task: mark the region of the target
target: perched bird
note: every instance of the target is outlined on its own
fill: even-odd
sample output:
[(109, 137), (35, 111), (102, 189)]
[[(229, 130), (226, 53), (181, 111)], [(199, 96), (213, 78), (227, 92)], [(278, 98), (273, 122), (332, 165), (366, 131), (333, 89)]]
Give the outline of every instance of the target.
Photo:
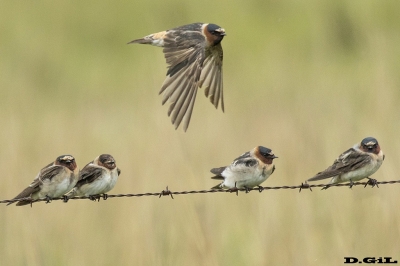
[(222, 110), (224, 111), (222, 70), (223, 53), (221, 42), (225, 35), (225, 30), (218, 25), (205, 23), (194, 23), (149, 35), (140, 39), (134, 40), (128, 43), (150, 44), (150, 45), (162, 47), (168, 67), (167, 76), (161, 88), (160, 93), (164, 93), (162, 103), (165, 104), (168, 100), (171, 104), (168, 113), (169, 117), (172, 113), (171, 120), (176, 130), (182, 121), (184, 125), (184, 132), (188, 128), (198, 88), (201, 87), (205, 89), (205, 94), (217, 109), (220, 101)]
[(120, 174), (120, 169), (117, 168), (115, 160), (112, 155), (106, 154), (102, 154), (89, 163), (80, 171), (79, 176), (79, 180), (73, 189), (66, 195), (68, 199), (77, 196), (85, 196), (89, 197), (93, 200), (101, 194), (103, 194), (103, 198), (106, 200), (107, 196), (105, 193), (113, 189), (115, 185)]
[[(383, 162), (385, 156), (382, 151), (378, 142), (374, 137), (367, 137), (362, 140), (361, 143), (356, 144), (351, 148), (344, 152), (325, 170), (308, 179), (308, 181), (314, 181), (331, 178), (329, 184), (333, 184), (345, 182), (350, 182), (352, 187), (353, 181), (358, 181), (365, 178), (369, 179), (369, 183), (374, 186), (377, 181), (368, 177), (377, 171)], [(323, 188), (329, 188), (329, 185)]]
[(20, 206), (30, 204), (35, 200), (40, 199), (47, 199), (47, 203), (51, 201), (53, 198), (57, 198), (62, 196), (74, 187), (78, 180), (79, 174), (79, 170), (73, 156), (69, 155), (62, 155), (57, 157), (55, 161), (49, 164), (40, 171), (37, 176), (30, 185), (14, 198), (15, 199), (31, 197), (31, 200), (18, 201), (17, 206)]
[(278, 158), (272, 153), (271, 149), (262, 146), (258, 146), (250, 151), (243, 154), (232, 162), (229, 166), (211, 169), (211, 173), (216, 175), (210, 178), (214, 179), (224, 180), (222, 183), (212, 188), (213, 189), (229, 188), (230, 189), (238, 189), (245, 188), (247, 190), (255, 186), (259, 186), (261, 190), (260, 184), (266, 180), (275, 170), (275, 166), (273, 163), (273, 159)]

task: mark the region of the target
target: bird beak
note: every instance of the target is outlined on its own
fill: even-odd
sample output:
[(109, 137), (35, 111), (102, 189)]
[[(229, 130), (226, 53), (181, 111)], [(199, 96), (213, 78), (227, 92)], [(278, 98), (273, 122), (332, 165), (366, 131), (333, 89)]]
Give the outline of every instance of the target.
[(273, 155), (272, 159), (273, 157), (273, 159), (280, 158), (274, 155)]

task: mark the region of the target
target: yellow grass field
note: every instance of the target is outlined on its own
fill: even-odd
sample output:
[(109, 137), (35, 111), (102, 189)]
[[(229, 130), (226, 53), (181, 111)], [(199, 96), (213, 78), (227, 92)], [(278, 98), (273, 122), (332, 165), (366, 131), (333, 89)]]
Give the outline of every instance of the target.
[[(367, 136), (377, 137), (386, 156), (383, 166), (372, 176), (380, 181), (399, 180), (400, 176), (396, 171), (400, 158), (400, 2), (395, 0), (379, 1), (365, 0), (343, 1), (292, 0), (206, 1), (16, 1), (0, 2), (0, 170), (0, 199), (11, 199), (29, 184), (40, 169), (62, 154), (73, 154), (81, 168), (101, 153), (113, 154), (122, 173), (115, 188), (108, 194), (159, 192), (167, 186), (173, 191), (208, 189), (217, 184), (209, 170), (229, 163), (239, 155), (258, 145), (269, 146), (277, 156), (275, 173), (262, 185), (268, 186), (297, 185), (329, 166), (338, 155)], [(188, 195), (170, 197), (112, 198), (98, 203), (85, 200), (34, 204), (33, 208), (0, 205), (0, 265), (342, 265), (345, 257), (371, 257), (390, 256), (400, 261), (400, 184), (374, 188), (357, 186), (308, 191), (284, 190), (233, 194), (225, 193)], [(165, 77), (167, 66), (160, 48), (126, 43), (149, 34), (193, 22), (212, 22), (224, 27), (228, 35), (223, 39), (225, 113), (215, 109), (199, 90), (190, 126), (185, 134), (182, 129), (175, 130), (167, 116), (168, 106), (162, 106), (158, 92)]]

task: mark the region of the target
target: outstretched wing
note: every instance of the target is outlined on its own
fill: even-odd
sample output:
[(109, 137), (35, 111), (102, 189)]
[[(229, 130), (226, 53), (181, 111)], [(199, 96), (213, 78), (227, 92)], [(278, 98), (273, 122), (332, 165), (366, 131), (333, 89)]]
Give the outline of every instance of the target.
[(336, 159), (332, 165), (325, 170), (319, 173), (313, 177), (308, 180), (310, 181), (314, 181), (328, 178), (332, 177), (352, 171), (356, 170), (370, 163), (371, 157), (367, 153), (363, 153), (351, 148), (343, 153)]
[(212, 46), (206, 49), (205, 59), (203, 63), (203, 69), (202, 69), (199, 83), (199, 87), (204, 88), (205, 95), (210, 98), (211, 102), (217, 109), (220, 101), (221, 103), (221, 108), (224, 113), (223, 87), (222, 65), (223, 59), (223, 51), (220, 42), (218, 45)]
[(188, 127), (193, 109), (198, 87), (198, 83), (202, 69), (204, 58), (205, 60), (205, 38), (201, 33), (201, 27), (199, 24), (200, 30), (192, 31), (184, 31), (177, 29), (167, 31), (164, 40), (164, 47), (163, 51), (165, 56), (166, 61), (169, 66), (166, 79), (161, 87), (160, 94), (164, 92), (162, 103), (165, 104), (168, 100), (171, 104), (168, 113), (171, 118), (172, 123), (178, 128), (181, 122), (184, 121), (184, 130), (186, 131)]

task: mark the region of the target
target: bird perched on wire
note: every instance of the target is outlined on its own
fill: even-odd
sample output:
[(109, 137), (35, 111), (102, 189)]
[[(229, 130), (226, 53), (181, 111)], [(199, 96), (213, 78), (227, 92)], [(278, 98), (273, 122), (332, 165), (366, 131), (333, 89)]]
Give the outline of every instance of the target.
[(106, 154), (102, 154), (89, 163), (80, 171), (79, 176), (79, 180), (75, 186), (66, 196), (68, 199), (77, 196), (83, 196), (90, 197), (91, 200), (99, 199), (99, 195), (103, 195), (104, 200), (107, 198), (107, 192), (113, 189), (116, 183), (121, 171), (116, 166), (115, 160), (112, 155)]
[(204, 88), (205, 94), (217, 109), (220, 102), (223, 112), (224, 110), (222, 69), (223, 53), (221, 42), (226, 34), (224, 29), (217, 25), (206, 23), (195, 23), (156, 33), (132, 41), (128, 43), (149, 44), (155, 46), (162, 47), (168, 67), (167, 76), (161, 88), (160, 93), (164, 93), (162, 103), (165, 104), (168, 100), (171, 104), (168, 113), (176, 130), (183, 120), (184, 132), (188, 128), (198, 88)]
[[(55, 161), (49, 164), (39, 171), (37, 176), (30, 185), (13, 199), (28, 198), (32, 200), (26, 200), (18, 201), (17, 206), (27, 205), (38, 199), (47, 199), (48, 204), (53, 198), (57, 198), (62, 196), (73, 188), (77, 182), (79, 177), (79, 170), (73, 156), (69, 155), (62, 155), (57, 157)], [(8, 205), (13, 203), (9, 203)]]
[[(353, 181), (358, 181), (365, 178), (369, 179), (368, 183), (374, 186), (378, 182), (374, 179), (368, 178), (379, 169), (382, 164), (385, 157), (377, 140), (371, 136), (363, 139), (360, 143), (356, 144), (351, 148), (344, 152), (325, 170), (308, 179), (308, 181), (314, 181), (331, 178), (329, 184), (333, 184), (345, 182), (351, 182), (350, 187), (352, 187)], [(326, 189), (330, 187), (328, 185), (322, 189)]]
[(243, 154), (232, 162), (231, 165), (223, 167), (211, 169), (211, 173), (216, 175), (210, 178), (214, 179), (223, 180), (223, 182), (216, 186), (212, 187), (212, 189), (216, 189), (227, 188), (232, 190), (244, 188), (248, 193), (248, 189), (257, 186), (262, 190), (260, 184), (266, 180), (275, 170), (275, 165), (273, 164), (273, 160), (278, 157), (273, 154), (271, 149), (262, 146), (258, 146), (250, 151)]

